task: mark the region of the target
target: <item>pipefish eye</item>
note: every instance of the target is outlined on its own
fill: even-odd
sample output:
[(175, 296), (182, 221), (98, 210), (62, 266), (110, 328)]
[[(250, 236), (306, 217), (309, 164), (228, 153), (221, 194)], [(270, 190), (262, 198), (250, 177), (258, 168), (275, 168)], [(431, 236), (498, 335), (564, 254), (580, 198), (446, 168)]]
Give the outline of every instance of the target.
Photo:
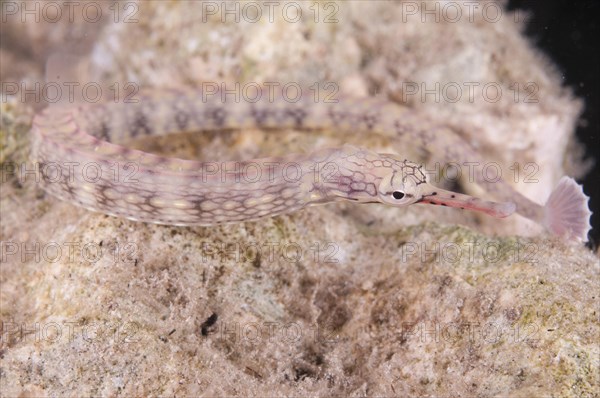
[(405, 193), (403, 191), (397, 190), (393, 192), (392, 195), (394, 199), (399, 200), (403, 199), (405, 197)]

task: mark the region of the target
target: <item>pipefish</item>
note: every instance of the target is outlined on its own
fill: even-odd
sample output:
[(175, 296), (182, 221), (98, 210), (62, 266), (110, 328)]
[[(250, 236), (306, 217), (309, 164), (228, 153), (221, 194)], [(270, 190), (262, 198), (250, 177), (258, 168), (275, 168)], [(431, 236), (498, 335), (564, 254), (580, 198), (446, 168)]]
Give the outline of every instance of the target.
[(476, 182), (501, 202), (493, 202), (441, 189), (429, 183), (421, 165), (399, 157), (349, 145), (323, 149), (310, 153), (240, 161), (206, 162), (165, 157), (129, 148), (121, 145), (133, 138), (162, 135), (176, 132), (247, 128), (282, 129), (334, 129), (346, 132), (364, 132), (405, 139), (447, 161), (462, 159), (481, 162), (481, 157), (474, 148), (449, 128), (432, 123), (412, 109), (394, 103), (360, 99), (345, 99), (335, 103), (308, 101), (288, 102), (279, 97), (255, 101), (224, 101), (215, 97), (208, 100), (200, 90), (167, 90), (143, 93), (138, 103), (91, 103), (47, 108), (34, 118), (32, 130), (32, 154), (42, 171), (41, 186), (51, 195), (87, 209), (139, 221), (180, 226), (211, 225), (242, 222), (297, 211), (308, 206), (339, 201), (382, 204), (399, 207), (417, 204), (433, 204), (476, 211), (501, 218), (516, 212), (546, 227), (551, 233), (573, 240), (586, 241), (590, 229), (588, 199), (581, 187), (571, 177), (562, 177), (544, 206), (536, 203), (518, 192), (503, 180), (490, 182), (480, 173), (475, 174)]

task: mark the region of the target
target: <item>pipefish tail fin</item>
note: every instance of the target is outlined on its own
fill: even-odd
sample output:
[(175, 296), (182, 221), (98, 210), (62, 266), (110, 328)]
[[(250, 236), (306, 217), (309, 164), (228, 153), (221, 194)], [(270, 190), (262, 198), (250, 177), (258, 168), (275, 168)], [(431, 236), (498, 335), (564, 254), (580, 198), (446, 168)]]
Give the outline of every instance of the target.
[(544, 226), (551, 232), (556, 235), (569, 239), (584, 242), (588, 242), (588, 233), (591, 229), (590, 221), (590, 217), (592, 213), (589, 209), (589, 197), (584, 194), (582, 186), (576, 183), (574, 179), (564, 176), (553, 191), (547, 201), (544, 207)]

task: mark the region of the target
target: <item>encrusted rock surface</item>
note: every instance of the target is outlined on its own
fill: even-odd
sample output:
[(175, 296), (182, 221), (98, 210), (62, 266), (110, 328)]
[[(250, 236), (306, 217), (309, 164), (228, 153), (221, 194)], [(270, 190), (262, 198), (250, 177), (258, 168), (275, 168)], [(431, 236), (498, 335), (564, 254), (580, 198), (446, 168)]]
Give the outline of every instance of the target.
[[(19, 262), (12, 255), (2, 268), (3, 335), (2, 390), (9, 397), (24, 391), (54, 395), (192, 395), (217, 396), (346, 395), (449, 396), (596, 396), (598, 383), (598, 258), (585, 248), (573, 248), (556, 241), (540, 239), (488, 238), (461, 227), (427, 224), (386, 233), (374, 233), (352, 218), (323, 207), (261, 222), (210, 229), (149, 226), (73, 210), (66, 204), (57, 204), (37, 221), (30, 242), (54, 225), (54, 241), (81, 245), (71, 260)], [(60, 218), (69, 228), (55, 225)]]

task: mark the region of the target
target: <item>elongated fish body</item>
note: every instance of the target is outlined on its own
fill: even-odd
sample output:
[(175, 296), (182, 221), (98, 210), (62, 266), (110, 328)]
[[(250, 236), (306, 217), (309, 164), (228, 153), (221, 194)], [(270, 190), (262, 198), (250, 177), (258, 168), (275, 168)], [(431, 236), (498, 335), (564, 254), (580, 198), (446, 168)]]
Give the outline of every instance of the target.
[(441, 205), (483, 212), (493, 217), (505, 217), (516, 212), (544, 226), (551, 232), (569, 239), (586, 241), (589, 228), (588, 198), (572, 178), (563, 177), (545, 205), (539, 205), (519, 193), (503, 181), (491, 183), (478, 174), (477, 182), (503, 203), (490, 202), (431, 186), (420, 165), (397, 157), (347, 145), (340, 148), (327, 148), (311, 153), (239, 161), (205, 162), (164, 157), (128, 148), (122, 145), (132, 138), (162, 135), (177, 132), (256, 127), (260, 128), (335, 129), (351, 132), (373, 133), (409, 139), (414, 145), (432, 152), (440, 159), (450, 161), (463, 158), (475, 161), (480, 158), (475, 150), (448, 128), (430, 123), (407, 108), (390, 103), (365, 99), (348, 99), (335, 103), (300, 101), (292, 103), (279, 98), (270, 98), (255, 102), (223, 101), (217, 97), (208, 98), (199, 91), (171, 91), (145, 93), (138, 103), (87, 104), (48, 108), (34, 118), (32, 130), (34, 159), (40, 166), (43, 188), (52, 195), (88, 209), (120, 217), (152, 223), (187, 226), (242, 222), (299, 210), (308, 206), (340, 201), (406, 206), (421, 203)]

